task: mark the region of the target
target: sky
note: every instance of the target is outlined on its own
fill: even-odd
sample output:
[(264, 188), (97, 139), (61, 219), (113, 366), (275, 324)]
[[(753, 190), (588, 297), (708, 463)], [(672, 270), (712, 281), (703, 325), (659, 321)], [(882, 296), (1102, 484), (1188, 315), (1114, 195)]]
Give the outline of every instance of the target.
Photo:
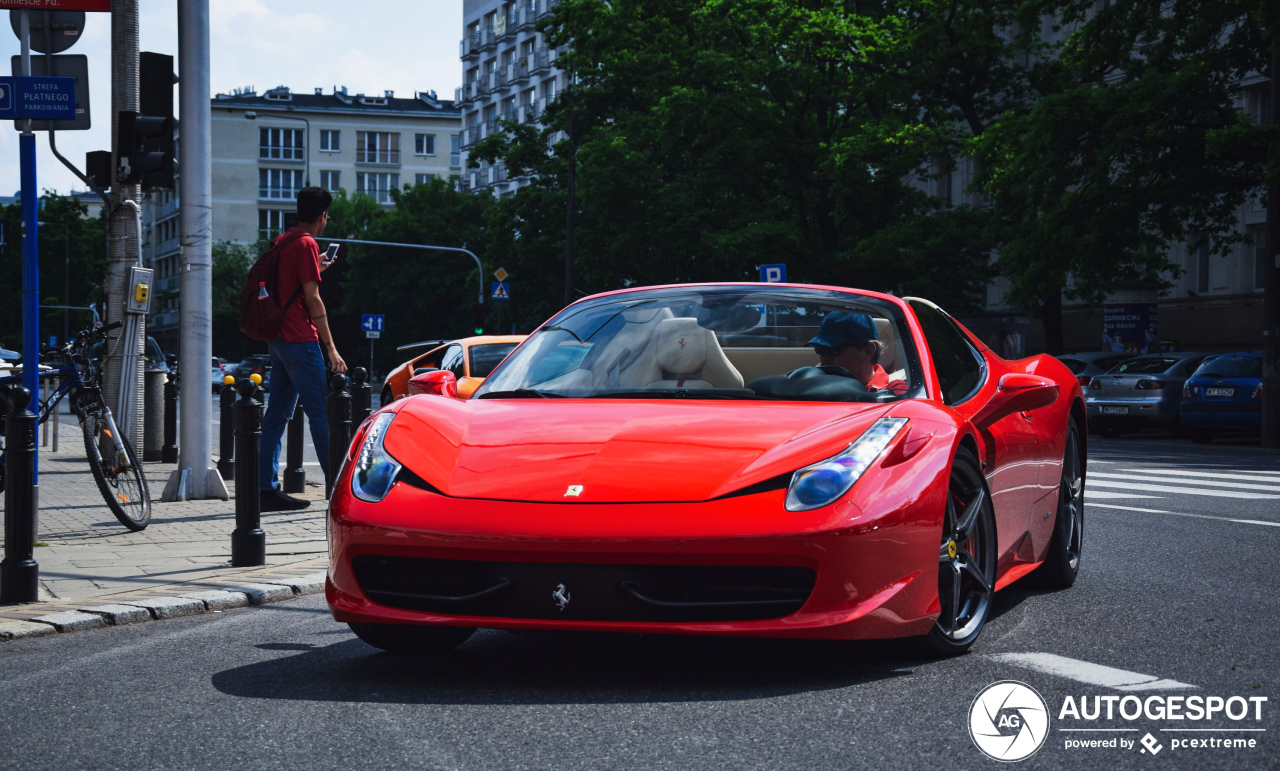
[[(211, 52), (211, 90), (213, 94), (253, 85), (259, 93), (282, 84), (297, 92), (311, 93), (318, 86), (329, 94), (335, 86), (347, 86), (350, 93), (380, 94), (393, 89), (397, 97), (412, 97), (415, 91), (436, 90), (440, 99), (451, 99), (462, 78), (458, 44), (462, 34), (462, 0), (380, 0), (374, 3), (345, 0), (210, 0)], [(85, 131), (58, 131), (56, 138), (59, 151), (82, 170), (86, 151), (110, 149), (110, 19), (108, 13), (86, 13), (86, 27), (79, 41), (64, 53), (89, 56), (92, 129)], [(140, 0), (140, 50), (173, 55), (178, 66), (177, 0)], [(37, 131), (37, 183), (40, 189), (66, 193), (86, 187), (50, 153), (46, 133)], [(12, 195), (20, 187), (18, 135), (11, 120), (0, 123), (0, 196)], [(0, 23), (0, 71), (9, 75), (11, 57), (20, 53), (19, 41), (5, 18)], [(177, 113), (179, 97), (175, 88), (174, 102)]]

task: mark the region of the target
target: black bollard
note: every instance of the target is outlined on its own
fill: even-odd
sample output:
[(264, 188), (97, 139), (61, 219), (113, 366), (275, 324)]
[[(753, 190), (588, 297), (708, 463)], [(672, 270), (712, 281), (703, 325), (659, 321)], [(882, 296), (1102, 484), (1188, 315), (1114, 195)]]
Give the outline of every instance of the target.
[(236, 527), (232, 534), (232, 566), (241, 567), (265, 565), (266, 533), (261, 529), (260, 514), (258, 463), (262, 419), (262, 403), (254, 397), (257, 387), (251, 380), (241, 379), (235, 388), (241, 396), (234, 406), (236, 453), (239, 462), (235, 466), (236, 506)]
[(356, 367), (352, 372), (351, 402), (352, 418), (352, 426), (357, 427), (369, 416), (371, 409), (371, 388), (368, 373), (363, 367)]
[(304, 413), (300, 401), (296, 406), (287, 428), (287, 459), (283, 482), (283, 489), (285, 493), (302, 493), (305, 489), (305, 471), (302, 466), (304, 433), (303, 427)]
[(235, 478), (235, 434), (236, 430), (235, 417), (236, 389), (233, 377), (227, 375), (219, 392), (219, 457), (216, 467), (222, 479), (226, 480)]
[(178, 398), (177, 373), (169, 375), (164, 388), (164, 419), (163, 442), (161, 450), (161, 463), (178, 463), (177, 432)]
[(326, 479), (326, 498), (331, 497), (333, 481), (340, 468), (350, 443), (351, 421), (351, 397), (347, 390), (347, 378), (341, 374), (334, 374), (330, 380), (330, 392), (327, 398), (327, 416), (329, 432), (329, 474)]
[(4, 557), (0, 564), (0, 604), (12, 604), (38, 601), (38, 565), (34, 558), (36, 511), (34, 475), (37, 446), (37, 416), (28, 409), (32, 399), (30, 391), (18, 386), (9, 393), (10, 408), (5, 417), (5, 483)]

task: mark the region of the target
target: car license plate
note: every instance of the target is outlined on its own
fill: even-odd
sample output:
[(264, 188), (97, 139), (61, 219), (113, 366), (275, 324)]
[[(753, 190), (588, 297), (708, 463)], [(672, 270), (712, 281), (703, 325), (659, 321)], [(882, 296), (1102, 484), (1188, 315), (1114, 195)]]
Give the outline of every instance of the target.
[(1236, 389), (1232, 387), (1220, 387), (1212, 388), (1206, 388), (1205, 393), (1207, 397), (1233, 397)]
[(1103, 414), (1128, 414), (1128, 406), (1105, 406), (1101, 408)]

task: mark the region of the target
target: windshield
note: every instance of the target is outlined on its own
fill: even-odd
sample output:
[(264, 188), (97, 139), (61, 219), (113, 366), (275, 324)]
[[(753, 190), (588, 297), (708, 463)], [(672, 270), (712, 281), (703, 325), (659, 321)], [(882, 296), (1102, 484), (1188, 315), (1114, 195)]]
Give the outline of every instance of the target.
[(1239, 378), (1260, 378), (1262, 373), (1262, 359), (1258, 357), (1224, 356), (1205, 362), (1194, 375), (1198, 377)]
[(1153, 358), (1137, 358), (1128, 360), (1109, 370), (1106, 374), (1153, 374), (1162, 373), (1178, 363), (1179, 359), (1170, 357), (1157, 357)]
[[(888, 401), (923, 392), (918, 358), (898, 305), (871, 297), (835, 291), (728, 286), (663, 288), (603, 297), (571, 306), (538, 330), (485, 381), (473, 398), (564, 397), (774, 399), (817, 401)], [(825, 343), (824, 361), (808, 343), (816, 337)]]
[(469, 348), (470, 364), (470, 376), (477, 378), (487, 378), (495, 368), (518, 344), (514, 342), (477, 345), (473, 345)]

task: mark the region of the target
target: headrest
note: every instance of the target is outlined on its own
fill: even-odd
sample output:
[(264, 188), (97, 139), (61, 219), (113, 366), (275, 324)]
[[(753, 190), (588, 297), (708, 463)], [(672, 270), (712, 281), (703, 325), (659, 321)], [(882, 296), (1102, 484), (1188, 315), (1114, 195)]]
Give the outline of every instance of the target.
[(663, 371), (674, 374), (693, 374), (701, 371), (705, 366), (707, 354), (707, 331), (698, 325), (696, 318), (673, 318), (660, 321), (656, 335), (656, 363)]

